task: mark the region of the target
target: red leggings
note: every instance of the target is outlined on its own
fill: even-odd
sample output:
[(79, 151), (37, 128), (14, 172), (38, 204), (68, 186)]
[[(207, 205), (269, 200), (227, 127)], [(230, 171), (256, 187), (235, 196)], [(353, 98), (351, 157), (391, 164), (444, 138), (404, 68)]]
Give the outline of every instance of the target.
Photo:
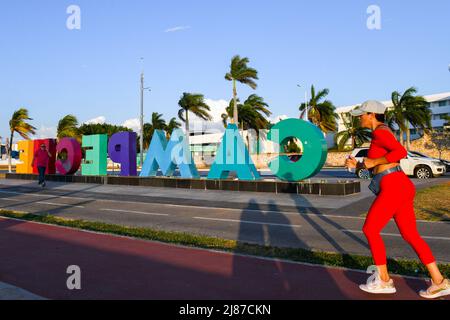
[(394, 218), (397, 225), (402, 236), (413, 248), (419, 257), (423, 264), (427, 265), (436, 261), (427, 243), (422, 239), (417, 230), (414, 209), (415, 186), (404, 172), (395, 172), (382, 177), (380, 184), (381, 191), (372, 205), (369, 212), (363, 228), (363, 231), (368, 240), (374, 261), (377, 266), (384, 265), (387, 263), (385, 246), (380, 235), (381, 230), (385, 227), (391, 218)]

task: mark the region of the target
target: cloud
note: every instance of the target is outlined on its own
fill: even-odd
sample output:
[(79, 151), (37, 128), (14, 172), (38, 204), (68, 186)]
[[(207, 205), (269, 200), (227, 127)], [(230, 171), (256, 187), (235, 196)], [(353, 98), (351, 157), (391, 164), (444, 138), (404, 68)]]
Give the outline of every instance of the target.
[(101, 116), (94, 118), (84, 122), (84, 124), (104, 124), (106, 121), (106, 117), (102, 116)]
[(182, 31), (187, 30), (192, 28), (189, 26), (178, 26), (176, 27), (170, 28), (165, 30), (164, 32), (167, 33)]
[(133, 130), (134, 132), (139, 133), (140, 131), (140, 120), (137, 118), (132, 118), (134, 119), (129, 119), (125, 121), (122, 125), (123, 126)]
[(277, 116), (268, 118), (269, 121), (273, 124), (275, 124), (281, 121), (290, 118), (286, 115), (279, 115)]
[(221, 115), (225, 112), (226, 107), (228, 107), (229, 102), (223, 99), (217, 100), (209, 99), (205, 99), (205, 103), (210, 107), (210, 113), (212, 117), (212, 121), (205, 121), (198, 117), (190, 113), (189, 115), (190, 131), (198, 131), (219, 132), (224, 132), (224, 127), (222, 121)]
[(46, 127), (42, 125), (41, 126), (38, 130), (36, 130), (35, 138), (38, 139), (43, 139), (56, 138), (57, 134), (57, 130), (56, 127)]

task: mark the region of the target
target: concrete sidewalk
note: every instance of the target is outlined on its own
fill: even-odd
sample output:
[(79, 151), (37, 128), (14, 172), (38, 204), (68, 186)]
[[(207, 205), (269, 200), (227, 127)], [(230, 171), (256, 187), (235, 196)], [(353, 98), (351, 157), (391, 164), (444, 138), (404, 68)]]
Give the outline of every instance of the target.
[[(185, 205), (197, 205), (222, 208), (248, 209), (248, 203), (255, 203), (260, 210), (269, 210), (275, 206), (281, 211), (296, 212), (301, 208), (305, 212), (310, 212), (356, 216), (368, 210), (375, 197), (368, 188), (370, 181), (361, 179), (361, 193), (352, 195), (340, 196), (301, 195), (293, 194), (272, 194), (268, 193), (198, 190), (145, 187), (85, 184), (48, 182), (45, 191), (34, 181), (0, 179), (0, 189), (17, 190), (24, 192), (40, 192), (62, 196), (67, 195), (81, 195), (95, 197), (99, 199), (125, 200), (154, 203), (177, 203)], [(424, 188), (450, 181), (450, 175), (428, 180), (412, 179), (418, 190)]]
[[(41, 296), (51, 299), (144, 299), (211, 300), (291, 300), (314, 299), (328, 300), (341, 299), (376, 299), (380, 300), (403, 299), (419, 299), (417, 292), (426, 286), (426, 282), (420, 279), (394, 276), (398, 293), (390, 296), (370, 295), (359, 290), (358, 285), (365, 282), (368, 276), (364, 272), (333, 268), (232, 254), (165, 244), (109, 235), (100, 234), (53, 226), (0, 218), (0, 251), (2, 255), (0, 266), (0, 273), (3, 281), (36, 293)], [(79, 266), (81, 270), (81, 290), (68, 290), (67, 285), (67, 267), (74, 265)]]

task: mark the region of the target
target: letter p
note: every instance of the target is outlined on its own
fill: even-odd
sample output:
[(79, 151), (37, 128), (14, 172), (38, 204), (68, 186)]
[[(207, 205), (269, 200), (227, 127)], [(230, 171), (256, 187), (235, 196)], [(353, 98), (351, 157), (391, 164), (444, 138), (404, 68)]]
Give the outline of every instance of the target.
[(108, 153), (112, 161), (116, 162), (121, 164), (121, 176), (137, 176), (137, 158), (136, 143), (137, 137), (136, 133), (132, 132), (121, 132), (113, 135), (110, 139), (108, 146)]

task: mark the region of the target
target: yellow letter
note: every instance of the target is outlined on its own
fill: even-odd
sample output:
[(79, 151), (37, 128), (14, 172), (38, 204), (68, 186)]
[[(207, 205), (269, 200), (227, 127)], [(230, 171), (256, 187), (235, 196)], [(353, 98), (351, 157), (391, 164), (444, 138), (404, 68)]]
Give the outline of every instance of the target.
[(21, 140), (23, 141), (18, 141), (18, 147), (20, 154), (20, 160), (23, 164), (17, 164), (16, 169), (16, 173), (23, 174), (31, 174), (33, 173), (33, 169), (31, 165), (33, 159), (34, 153), (34, 141), (28, 140)]

